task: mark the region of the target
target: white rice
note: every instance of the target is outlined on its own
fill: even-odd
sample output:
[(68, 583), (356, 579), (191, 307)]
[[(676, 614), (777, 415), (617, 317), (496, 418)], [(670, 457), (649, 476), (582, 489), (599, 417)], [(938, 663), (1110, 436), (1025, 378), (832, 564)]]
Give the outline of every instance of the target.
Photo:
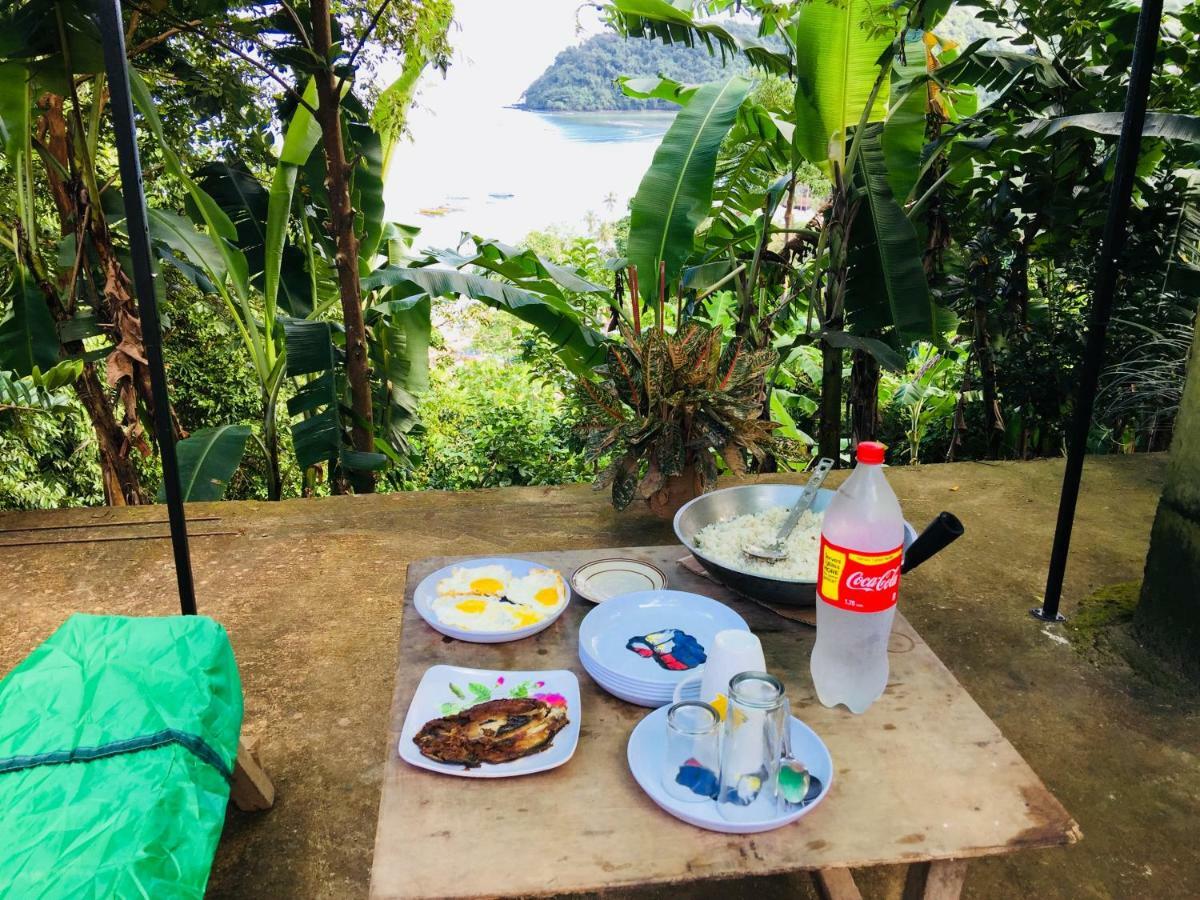
[(696, 534), (695, 545), (707, 558), (733, 570), (788, 581), (816, 582), (823, 515), (806, 509), (787, 540), (788, 557), (772, 564), (747, 555), (742, 549), (748, 544), (768, 545), (773, 541), (790, 510), (782, 505), (756, 513), (720, 520), (704, 527)]

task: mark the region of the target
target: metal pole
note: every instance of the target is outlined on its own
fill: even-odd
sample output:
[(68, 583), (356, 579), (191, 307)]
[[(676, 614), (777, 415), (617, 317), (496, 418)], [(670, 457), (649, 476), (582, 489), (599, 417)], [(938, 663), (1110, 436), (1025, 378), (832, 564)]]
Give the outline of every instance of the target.
[(154, 402), (154, 426), (161, 459), (181, 611), (185, 615), (195, 615), (196, 607), (185, 514), (180, 486), (175, 445), (161, 345), (161, 331), (156, 298), (144, 192), (130, 89), (120, 0), (98, 0), (99, 19), (117, 147), (135, 289), (140, 315), (143, 343), (149, 368)]
[(1126, 239), (1126, 220), (1131, 198), (1163, 7), (1163, 0), (1143, 0), (1139, 17), (1121, 132), (1117, 146), (1114, 177), (1103, 235), (1094, 295), (1090, 311), (1087, 340), (1079, 381), (1079, 391), (1068, 443), (1068, 452), (1055, 534), (1042, 608), (1030, 610), (1035, 617), (1047, 621), (1061, 621), (1063, 617), (1058, 612), (1079, 491), (1087, 439), (1090, 428), (1121, 257)]

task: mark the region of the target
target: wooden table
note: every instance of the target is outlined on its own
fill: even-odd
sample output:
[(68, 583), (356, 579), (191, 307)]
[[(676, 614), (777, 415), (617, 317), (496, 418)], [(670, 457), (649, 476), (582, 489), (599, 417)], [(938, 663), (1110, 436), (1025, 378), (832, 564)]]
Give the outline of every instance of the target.
[[(557, 623), (533, 638), (507, 644), (469, 644), (445, 638), (427, 626), (411, 606), (413, 589), (426, 574), (454, 560), (435, 557), (409, 566), (388, 756), (378, 819), (371, 885), (372, 898), (412, 898), (544, 895), (801, 871), (811, 872), (823, 897), (858, 898), (850, 869), (887, 864), (908, 865), (905, 898), (958, 897), (969, 858), (1072, 843), (1080, 837), (1076, 823), (901, 614), (896, 617), (890, 648), (891, 673), (886, 694), (861, 717), (817, 703), (807, 669), (815, 630), (783, 618), (679, 566), (680, 546), (522, 554), (568, 574), (586, 560), (622, 554), (651, 561), (668, 573), (670, 587), (713, 596), (737, 610), (763, 642), (769, 669), (784, 681), (796, 715), (821, 734), (832, 753), (836, 774), (825, 801), (796, 824), (770, 832), (744, 836), (710, 833), (682, 823), (659, 809), (638, 787), (625, 764), (626, 743), (631, 730), (647, 711), (604, 694), (583, 671), (576, 653), (578, 624), (593, 605), (576, 597)], [(571, 668), (580, 678), (583, 708), (579, 749), (568, 764), (543, 774), (500, 780), (457, 779), (410, 767), (398, 758), (396, 748), (405, 713), (423, 671), (439, 663), (494, 669)]]

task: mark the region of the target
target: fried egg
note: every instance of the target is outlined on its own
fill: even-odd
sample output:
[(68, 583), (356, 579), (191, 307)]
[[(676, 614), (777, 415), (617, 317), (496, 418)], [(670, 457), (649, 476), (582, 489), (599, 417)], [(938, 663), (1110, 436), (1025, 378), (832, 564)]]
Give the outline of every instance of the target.
[(502, 565), (486, 565), (472, 568), (455, 568), (448, 577), (442, 579), (437, 583), (436, 590), (438, 597), (458, 595), (476, 595), (486, 597), (499, 597), (504, 595), (513, 578), (512, 573)]
[(566, 597), (566, 589), (562, 577), (557, 571), (550, 569), (534, 569), (528, 575), (514, 580), (509, 586), (506, 594), (508, 598), (531, 609), (546, 612), (552, 612), (562, 605)]
[(443, 624), (466, 631), (478, 632), (511, 631), (535, 624), (544, 618), (544, 614), (526, 607), (512, 604), (493, 597), (462, 595), (447, 595), (435, 599), (432, 604), (432, 611)]

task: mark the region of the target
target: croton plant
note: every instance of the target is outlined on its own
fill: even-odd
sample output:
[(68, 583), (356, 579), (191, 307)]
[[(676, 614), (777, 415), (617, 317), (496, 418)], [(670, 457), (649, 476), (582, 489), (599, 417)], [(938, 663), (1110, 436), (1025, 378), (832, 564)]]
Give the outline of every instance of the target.
[(690, 320), (672, 334), (656, 324), (638, 333), (621, 322), (622, 342), (614, 341), (608, 345), (606, 364), (598, 369), (603, 381), (579, 379), (579, 395), (586, 414), (580, 427), (590, 461), (609, 455), (611, 462), (595, 482), (598, 490), (611, 484), (614, 507), (624, 510), (636, 497), (646, 500), (655, 512), (666, 513), (683, 501), (715, 487), (719, 457), (734, 474), (744, 474), (749, 457), (761, 462), (771, 455), (784, 459), (795, 454), (796, 446), (775, 434), (778, 425), (763, 417), (766, 373), (778, 360), (772, 349), (752, 349), (742, 337), (723, 342), (722, 329)]

